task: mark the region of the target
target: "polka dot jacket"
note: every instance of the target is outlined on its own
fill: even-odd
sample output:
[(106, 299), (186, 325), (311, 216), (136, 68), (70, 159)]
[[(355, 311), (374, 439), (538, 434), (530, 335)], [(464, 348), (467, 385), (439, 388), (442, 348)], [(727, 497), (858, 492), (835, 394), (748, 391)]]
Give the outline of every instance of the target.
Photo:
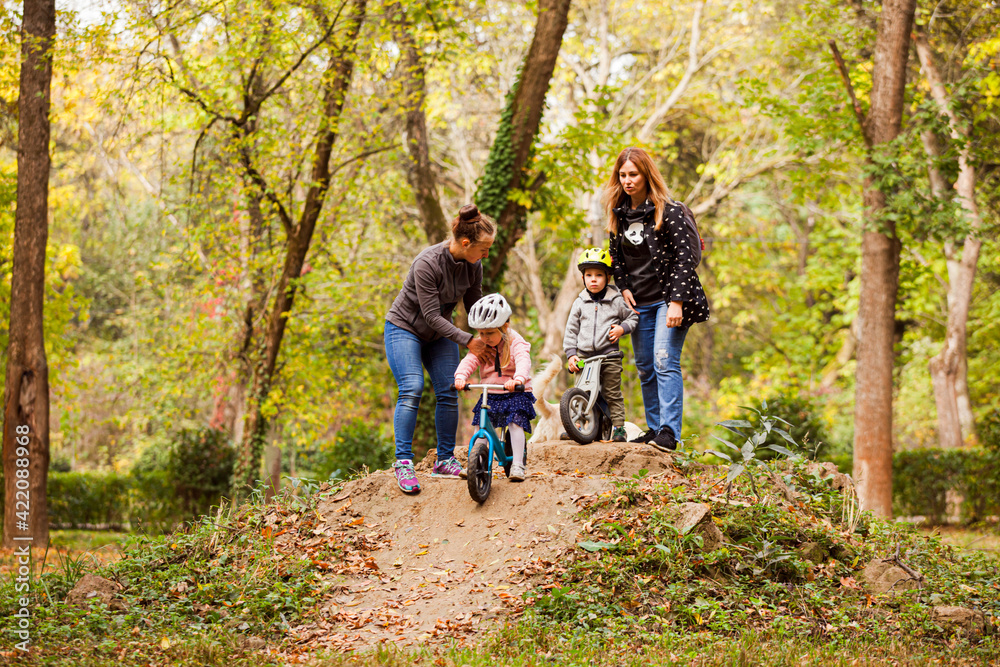
[[(692, 324), (707, 321), (710, 315), (709, 304), (697, 273), (692, 250), (689, 246), (689, 238), (685, 230), (682, 207), (668, 200), (665, 209), (663, 226), (646, 237), (665, 302), (678, 301), (683, 303), (683, 313), (682, 326), (686, 327)], [(619, 232), (611, 234), (609, 248), (612, 260), (612, 270), (616, 284), (621, 290), (633, 288), (623, 257), (621, 246), (626, 226), (625, 219), (628, 201), (626, 196), (613, 211), (617, 217)], [(655, 214), (655, 206), (647, 200), (643, 206), (646, 222), (651, 222)]]

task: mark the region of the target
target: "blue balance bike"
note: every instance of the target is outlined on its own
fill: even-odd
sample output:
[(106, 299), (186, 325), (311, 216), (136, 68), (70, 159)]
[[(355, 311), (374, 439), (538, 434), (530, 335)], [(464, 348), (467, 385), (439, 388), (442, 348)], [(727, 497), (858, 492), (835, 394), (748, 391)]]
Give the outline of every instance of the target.
[[(467, 384), (463, 390), (482, 389), (483, 394), (480, 411), (479, 430), (470, 438), (467, 466), (467, 482), (470, 495), (478, 503), (482, 504), (487, 500), (490, 494), (493, 474), (492, 469), (494, 458), (503, 467), (505, 474), (509, 476), (513, 460), (513, 453), (509, 433), (506, 428), (502, 429), (502, 439), (498, 435), (488, 416), (488, 389), (505, 389), (503, 385), (485, 384)], [(524, 385), (516, 385), (515, 392), (524, 392)], [(522, 463), (526, 464), (527, 448), (525, 447), (524, 459)]]

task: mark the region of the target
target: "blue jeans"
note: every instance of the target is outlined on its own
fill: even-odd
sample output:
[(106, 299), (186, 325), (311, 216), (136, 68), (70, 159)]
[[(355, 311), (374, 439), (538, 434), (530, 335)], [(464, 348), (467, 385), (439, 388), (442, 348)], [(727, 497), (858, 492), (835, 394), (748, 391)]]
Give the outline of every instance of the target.
[(435, 424), (437, 439), (437, 460), (442, 461), (453, 456), (458, 422), (458, 408), (457, 391), (451, 387), (459, 361), (459, 346), (445, 337), (432, 342), (425, 342), (415, 334), (385, 321), (384, 341), (387, 359), (399, 389), (394, 415), (394, 435), (397, 460), (413, 459), (412, 441), (417, 419), (417, 413), (424, 386), (424, 367), (429, 372), (436, 399)]
[(669, 427), (678, 441), (681, 437), (683, 406), (683, 382), (680, 363), (682, 349), (688, 331), (687, 327), (667, 328), (666, 323), (667, 302), (662, 302), (636, 307), (639, 313), (638, 325), (631, 335), (637, 368), (640, 378), (647, 428), (657, 430), (665, 426)]

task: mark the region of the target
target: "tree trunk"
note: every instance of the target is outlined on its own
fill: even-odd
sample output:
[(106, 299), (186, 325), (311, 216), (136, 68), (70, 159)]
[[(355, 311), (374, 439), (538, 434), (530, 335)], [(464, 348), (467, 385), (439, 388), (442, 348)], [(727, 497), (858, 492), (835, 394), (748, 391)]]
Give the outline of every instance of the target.
[[(893, 221), (879, 215), (886, 204), (887, 194), (878, 189), (874, 180), (868, 177), (863, 184), (866, 229), (862, 241), (861, 295), (858, 314), (859, 326), (855, 404), (854, 473), (862, 508), (884, 517), (892, 516), (892, 425), (895, 310), (898, 287), (900, 244)], [(864, 129), (873, 151), (893, 140), (900, 131), (904, 99), (910, 34), (915, 10), (915, 0), (885, 0), (879, 24), (875, 47), (871, 104)]]
[[(490, 257), (484, 264), (484, 282), (487, 289), (496, 289), (502, 279), (508, 254), (524, 232), (525, 209), (522, 204), (508, 199), (509, 192), (525, 187), (524, 176), (543, 112), (545, 99), (567, 25), (570, 0), (540, 0), (535, 32), (519, 77), (510, 97), (488, 159), (481, 186), (476, 196), (476, 201), (483, 212), (497, 218), (498, 232)], [(544, 181), (544, 176), (540, 176), (527, 188), (532, 194)]]
[(407, 167), (407, 175), (429, 242), (433, 244), (441, 242), (448, 237), (450, 229), (438, 197), (436, 180), (429, 154), (428, 140), (424, 108), (425, 96), (425, 70), (421, 53), (414, 36), (413, 28), (403, 8), (398, 2), (388, 8), (393, 12), (396, 40), (401, 50), (401, 56), (399, 66), (402, 70), (406, 135), (406, 144), (410, 157)]
[[(961, 258), (956, 260), (953, 251), (947, 252), (949, 281), (947, 298), (948, 316), (944, 346), (929, 363), (938, 414), (939, 443), (942, 448), (960, 447), (966, 439), (975, 441), (975, 426), (968, 406), (963, 416), (960, 406), (960, 394), (963, 407), (968, 405), (968, 393), (966, 377), (966, 357), (967, 325), (975, 276), (981, 245), (980, 240), (969, 234), (964, 240)], [(934, 55), (925, 35), (917, 34), (916, 47), (922, 72), (929, 85), (932, 96), (942, 113), (948, 117), (951, 138), (962, 147), (959, 152), (959, 175), (954, 187), (961, 205), (975, 234), (982, 224), (975, 198), (976, 173), (969, 151), (970, 143), (966, 141), (966, 132), (961, 127), (935, 63)], [(932, 179), (933, 188), (941, 187), (941, 183)], [(929, 146), (929, 140), (925, 140), (925, 147)], [(963, 426), (966, 431), (963, 439)]]
[[(245, 410), (243, 439), (238, 448), (234, 477), (234, 495), (241, 496), (253, 485), (259, 473), (267, 426), (262, 410), (271, 389), (281, 345), (297, 289), (296, 281), (302, 274), (302, 270), (330, 183), (330, 158), (337, 135), (338, 122), (352, 78), (356, 42), (365, 14), (367, 0), (354, 0), (349, 25), (340, 47), (334, 47), (325, 76), (324, 108), (314, 150), (310, 184), (298, 223), (291, 225), (284, 212), (280, 211), (286, 230), (286, 249), (282, 272), (277, 285), (263, 340), (254, 356), (253, 379)], [(264, 193), (267, 189), (262, 176), (254, 167), (245, 146), (243, 160), (247, 175)]]
[(16, 203), (8, 347), (4, 402), (3, 461), (5, 496), (3, 547), (46, 546), (48, 542), (47, 473), (49, 462), (49, 389), (43, 330), (44, 284), (47, 235), (50, 123), (49, 119), (53, 48), (55, 37), (55, 0), (25, 0), (21, 37), (21, 48)]

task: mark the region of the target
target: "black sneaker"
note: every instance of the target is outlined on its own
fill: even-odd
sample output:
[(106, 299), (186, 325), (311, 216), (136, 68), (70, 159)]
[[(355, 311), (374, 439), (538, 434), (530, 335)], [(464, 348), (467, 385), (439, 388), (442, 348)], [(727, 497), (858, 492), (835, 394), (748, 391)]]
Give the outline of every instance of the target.
[(627, 440), (625, 428), (623, 426), (619, 427), (614, 427), (612, 434), (612, 442), (616, 442), (623, 443)]
[(672, 430), (668, 427), (664, 426), (656, 434), (649, 443), (654, 447), (663, 452), (670, 452), (676, 450), (677, 443)]
[(636, 438), (629, 442), (636, 443), (649, 443), (657, 434), (656, 430), (650, 429), (644, 433)]

